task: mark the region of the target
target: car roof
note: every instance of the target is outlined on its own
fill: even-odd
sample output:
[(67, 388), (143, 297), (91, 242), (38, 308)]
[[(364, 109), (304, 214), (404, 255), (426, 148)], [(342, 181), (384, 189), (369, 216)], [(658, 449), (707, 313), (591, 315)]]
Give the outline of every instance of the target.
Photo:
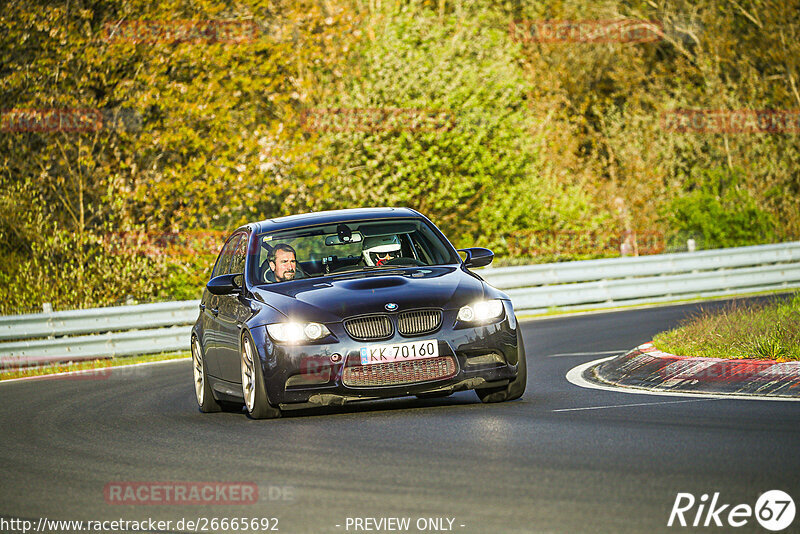
[(245, 225), (239, 229), (249, 228), (257, 233), (271, 232), (313, 225), (334, 224), (345, 222), (376, 219), (399, 218), (425, 218), (418, 211), (409, 208), (383, 207), (375, 208), (361, 208), (314, 212), (287, 216), (259, 221)]

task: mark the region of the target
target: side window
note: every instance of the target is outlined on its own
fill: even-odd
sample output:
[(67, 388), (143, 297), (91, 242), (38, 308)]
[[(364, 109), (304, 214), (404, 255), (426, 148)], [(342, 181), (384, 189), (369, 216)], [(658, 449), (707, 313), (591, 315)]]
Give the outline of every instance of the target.
[(245, 268), (245, 264), (248, 242), (249, 240), (247, 234), (243, 234), (237, 246), (234, 251), (231, 266), (230, 273), (237, 274), (243, 273)]
[(220, 254), (217, 260), (214, 270), (212, 274), (212, 278), (221, 275), (230, 273), (230, 266), (233, 253), (239, 240), (240, 240), (241, 234), (237, 234), (228, 240)]
[(430, 265), (434, 265), (440, 262), (433, 258), (427, 245), (428, 245), (421, 232), (417, 231), (409, 236), (412, 242), (419, 259)]

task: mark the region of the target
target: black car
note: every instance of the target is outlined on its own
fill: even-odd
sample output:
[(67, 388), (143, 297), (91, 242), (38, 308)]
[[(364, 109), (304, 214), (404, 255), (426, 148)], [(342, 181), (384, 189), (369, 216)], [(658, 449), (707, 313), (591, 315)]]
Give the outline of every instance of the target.
[(415, 395), (419, 397), (447, 396), (456, 391), (474, 389), (482, 402), (499, 402), (519, 398), (525, 390), (527, 377), (523, 342), (509, 296), (489, 285), (468, 268), (489, 265), (494, 253), (481, 247), (457, 251), (432, 222), (414, 210), (403, 208), (376, 208), (321, 212), (278, 218), (244, 225), (232, 233), (221, 250), (200, 304), (200, 315), (192, 330), (191, 341), (196, 395), (201, 412), (211, 412), (244, 403), (251, 418), (279, 417), (282, 410), (341, 404), (353, 401)]

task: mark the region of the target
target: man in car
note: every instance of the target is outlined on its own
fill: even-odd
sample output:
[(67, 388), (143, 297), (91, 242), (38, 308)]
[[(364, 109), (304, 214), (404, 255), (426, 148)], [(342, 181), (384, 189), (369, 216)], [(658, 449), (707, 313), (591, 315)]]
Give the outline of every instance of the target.
[(278, 244), (270, 250), (267, 258), (270, 269), (265, 273), (264, 277), (267, 282), (281, 282), (305, 277), (304, 274), (297, 264), (295, 250), (289, 244)]

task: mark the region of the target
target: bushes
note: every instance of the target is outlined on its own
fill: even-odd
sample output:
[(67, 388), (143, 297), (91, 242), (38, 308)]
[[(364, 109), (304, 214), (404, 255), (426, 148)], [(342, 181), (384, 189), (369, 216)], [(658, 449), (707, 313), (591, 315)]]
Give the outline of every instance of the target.
[(698, 240), (702, 248), (710, 249), (751, 245), (771, 242), (775, 237), (775, 220), (770, 214), (758, 207), (757, 202), (741, 185), (741, 176), (739, 171), (728, 172), (724, 170), (717, 169), (709, 171), (700, 172), (697, 180), (690, 182), (691, 188), (685, 195), (675, 198), (666, 206), (664, 213), (672, 232), (672, 241), (685, 242), (689, 237)]
[[(355, 17), (336, 2), (261, 0), (239, 2), (234, 9), (217, 0), (158, 2), (110, 1), (55, 8), (47, 2), (13, 3), (1, 14), (0, 53), (3, 110), (81, 109), (108, 110), (123, 108), (133, 111), (135, 128), (118, 128), (104, 122), (86, 131), (15, 131), (4, 122), (0, 143), (0, 242), (4, 301), (0, 313), (38, 309), (44, 301), (61, 308), (114, 304), (128, 300), (196, 298), (215, 255), (149, 257), (134, 249), (106, 250), (102, 241), (109, 235), (136, 229), (158, 234), (211, 228), (228, 230), (242, 222), (302, 210), (294, 200), (300, 181), (319, 179), (310, 172), (302, 177), (297, 169), (307, 169), (305, 154), (311, 151), (302, 138), (294, 138), (288, 125), (297, 120), (298, 110), (315, 84), (313, 64), (323, 73), (335, 67), (342, 47), (346, 48)], [(107, 39), (106, 27), (122, 21), (148, 20), (167, 29), (175, 20), (241, 20), (258, 25), (255, 38), (238, 43), (199, 38), (182, 41)]]
[[(523, 50), (536, 90), (532, 103), (536, 114), (549, 122), (542, 157), (552, 162), (562, 179), (582, 182), (592, 191), (595, 204), (602, 209), (620, 196), (635, 214), (641, 231), (681, 232), (684, 226), (697, 227), (696, 214), (688, 221), (658, 218), (689, 191), (691, 182), (698, 173), (741, 169), (736, 193), (729, 193), (719, 210), (729, 213), (731, 202), (746, 201), (748, 208), (742, 215), (749, 228), (741, 235), (731, 230), (736, 220), (731, 219), (724, 237), (708, 232), (714, 242), (745, 243), (760, 239), (796, 239), (800, 234), (800, 182), (795, 171), (800, 158), (796, 132), (772, 133), (668, 131), (660, 117), (674, 110), (797, 110), (798, 104), (797, 82), (800, 72), (795, 58), (800, 54), (797, 1), (766, 5), (721, 4), (710, 0), (692, 2), (585, 2), (515, 3), (511, 16), (517, 20), (658, 20), (663, 29), (662, 37), (649, 43), (527, 43)], [(775, 225), (773, 233), (750, 222), (762, 213)], [(694, 199), (689, 202), (701, 212), (706, 201)], [(667, 226), (674, 221), (683, 226), (677, 230)], [(694, 210), (681, 208), (682, 217)]]
[[(536, 121), (526, 103), (532, 88), (523, 68), (519, 47), (511, 43), (506, 26), (497, 24), (490, 10), (476, 11), (470, 17), (440, 16), (429, 10), (408, 4), (376, 12), (365, 27), (373, 38), (362, 43), (350, 67), (352, 73), (335, 93), (320, 101), (314, 113), (323, 116), (326, 109), (331, 117), (316, 117), (311, 134), (324, 143), (326, 164), (336, 170), (325, 195), (316, 199), (315, 208), (334, 208), (376, 205), (395, 205), (412, 207), (431, 217), (458, 246), (491, 246), (501, 255), (509, 254), (507, 239), (515, 230), (568, 224), (581, 231), (594, 221), (591, 204), (577, 188), (564, 187), (542, 176), (544, 165), (533, 132)], [(385, 117), (377, 115), (375, 110), (386, 110)]]
[[(616, 239), (628, 230), (640, 236), (670, 235), (674, 244), (692, 236), (704, 247), (751, 244), (800, 237), (800, 153), (794, 133), (745, 135), (666, 131), (659, 122), (662, 113), (677, 109), (797, 109), (798, 1), (760, 7), (754, 15), (746, 5), (711, 2), (518, 2), (411, 0), (398, 3), (343, 0), (244, 0), (232, 8), (218, 0), (155, 2), (109, 0), (71, 9), (43, 2), (13, 3), (1, 14), (0, 56), (4, 109), (75, 108), (132, 110), (135, 128), (106, 127), (90, 132), (4, 132), (0, 139), (0, 254), (5, 312), (39, 307), (43, 299), (65, 308), (112, 303), (126, 299), (171, 299), (196, 297), (216, 252), (158, 257), (129, 250), (103, 259), (102, 236), (127, 229), (182, 233), (198, 229), (228, 230), (245, 221), (321, 209), (377, 205), (403, 205), (427, 214), (460, 246), (491, 246), (503, 261), (563, 260), (614, 254)], [(614, 20), (622, 18), (660, 20), (665, 30), (663, 38), (649, 43), (519, 43), (508, 35), (510, 20)], [(255, 22), (261, 33), (248, 42), (136, 42), (103, 39), (105, 24), (121, 21), (235, 20)], [(368, 127), (329, 128), (307, 121), (310, 112), (333, 109), (387, 111), (387, 117)], [(554, 246), (538, 253), (533, 238), (553, 236)], [(512, 254), (537, 254), (528, 258), (507, 258)]]
[(125, 304), (129, 301), (151, 301), (166, 284), (166, 263), (129, 251), (113, 251), (106, 247), (98, 236), (90, 234), (78, 234), (52, 227), (43, 230), (39, 237), (29, 243), (29, 252), (7, 256), (7, 262), (0, 271), (0, 314), (41, 311), (41, 303), (51, 303), (54, 310)]

